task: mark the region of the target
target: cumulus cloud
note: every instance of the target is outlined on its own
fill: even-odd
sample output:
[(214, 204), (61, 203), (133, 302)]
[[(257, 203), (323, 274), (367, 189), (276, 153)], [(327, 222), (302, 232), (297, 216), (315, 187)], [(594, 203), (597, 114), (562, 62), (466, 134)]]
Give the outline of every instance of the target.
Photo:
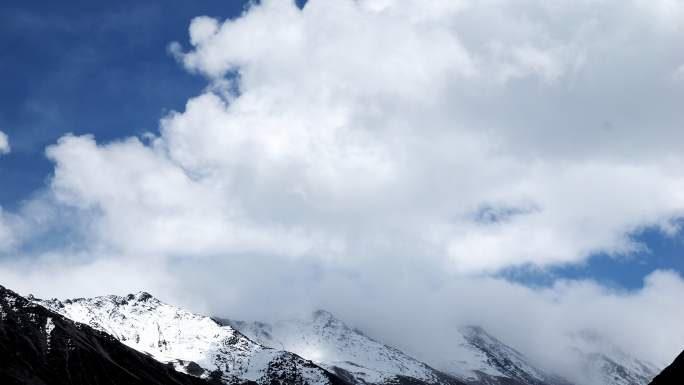
[[(642, 79), (614, 66), (623, 39), (642, 50), (652, 50), (651, 45), (618, 31), (629, 26), (629, 16), (610, 12), (616, 9), (637, 13), (650, 6), (637, 2), (622, 6), (612, 2), (550, 5), (536, 2), (431, 4), (423, 7), (422, 2), (310, 1), (302, 11), (289, 1), (273, 0), (254, 5), (238, 19), (224, 21), (198, 16), (190, 25), (191, 52), (181, 53), (178, 43), (171, 48), (187, 69), (205, 74), (212, 81), (211, 91), (190, 100), (184, 112), (173, 113), (162, 120), (160, 133), (146, 144), (135, 138), (98, 146), (92, 137), (64, 137), (46, 153), (57, 165), (50, 185), (60, 203), (86, 210), (97, 208), (101, 216), (94, 229), (106, 245), (125, 251), (200, 256), (249, 251), (266, 251), (295, 257), (311, 253), (349, 259), (362, 248), (374, 248), (379, 252), (397, 252), (397, 238), (410, 243), (422, 259), (435, 260), (459, 272), (480, 272), (529, 263), (543, 265), (579, 262), (596, 253), (622, 255), (645, 248), (630, 237), (649, 226), (671, 233), (684, 208), (682, 160), (677, 149), (683, 138), (672, 128), (679, 116), (675, 110), (664, 113), (639, 95), (624, 96), (617, 83), (640, 85)], [(670, 17), (653, 8), (644, 19), (648, 33), (675, 41), (680, 32), (662, 27), (661, 18)], [(638, 53), (626, 61), (643, 73), (660, 70)], [(629, 105), (639, 105), (641, 120), (631, 121)], [(604, 106), (605, 92), (616, 102)], [(606, 118), (616, 130), (604, 131)], [(681, 14), (680, 3), (672, 3), (676, 14)], [(597, 83), (608, 91), (597, 92)]]
[(6, 134), (1, 131), (0, 132), (0, 154), (7, 154), (9, 153), (11, 148), (10, 147), (8, 137)]
[[(55, 165), (44, 201), (79, 236), (65, 246), (34, 259), (36, 270), (29, 274), (24, 265), (4, 265), (1, 276), (22, 287), (43, 281), (55, 259), (69, 262), (52, 285), (72, 294), (98, 283), (117, 291), (142, 282), (148, 273), (153, 290), (175, 297), (207, 298), (206, 310), (258, 317), (262, 308), (280, 314), (290, 309), (331, 308), (396, 345), (402, 334), (380, 320), (407, 319), (396, 328), (410, 325), (406, 313), (437, 314), (434, 319), (480, 323), (539, 358), (545, 356), (534, 344), (551, 334), (593, 325), (636, 346), (649, 338), (668, 355), (675, 349), (665, 333), (684, 337), (683, 328), (667, 320), (660, 330), (643, 331), (643, 322), (681, 317), (672, 302), (682, 294), (682, 280), (671, 273), (657, 272), (638, 293), (617, 293), (590, 282), (561, 282), (549, 290), (531, 289), (486, 276), (503, 268), (530, 264), (537, 267), (578, 263), (599, 252), (618, 257), (647, 248), (633, 237), (648, 227), (673, 235), (684, 212), (684, 161), (682, 157), (681, 102), (666, 79), (684, 60), (680, 53), (684, 4), (677, 1), (514, 1), (310, 0), (301, 11), (291, 0), (261, 0), (237, 18), (224, 21), (201, 16), (191, 22), (189, 50), (174, 42), (168, 48), (185, 68), (208, 77), (208, 91), (189, 100), (185, 109), (162, 118), (159, 133), (100, 144), (91, 136), (65, 136), (45, 152)], [(100, 267), (132, 277), (130, 281), (71, 279), (92, 276)], [(665, 361), (655, 347), (649, 354)], [(165, 266), (151, 274), (149, 265)], [(633, 322), (623, 315), (639, 313)]]

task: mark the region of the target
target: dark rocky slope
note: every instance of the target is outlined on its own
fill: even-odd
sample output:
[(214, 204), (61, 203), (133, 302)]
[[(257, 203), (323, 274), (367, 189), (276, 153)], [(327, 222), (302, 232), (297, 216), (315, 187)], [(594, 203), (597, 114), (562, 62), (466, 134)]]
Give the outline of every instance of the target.
[(674, 361), (673, 363), (666, 368), (657, 376), (653, 380), (650, 385), (677, 385), (684, 384), (684, 350)]
[(0, 384), (7, 385), (19, 384), (52, 385), (108, 384), (155, 385), (167, 384), (174, 385), (207, 385), (209, 382), (182, 373), (124, 345), (111, 336), (70, 320), (28, 300), (5, 288), (0, 285)]

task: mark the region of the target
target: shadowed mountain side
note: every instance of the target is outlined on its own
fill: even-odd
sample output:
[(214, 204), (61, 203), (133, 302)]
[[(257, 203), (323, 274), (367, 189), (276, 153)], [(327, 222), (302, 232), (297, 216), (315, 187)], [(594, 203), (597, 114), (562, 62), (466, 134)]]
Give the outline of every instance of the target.
[(650, 385), (667, 385), (684, 384), (684, 350), (673, 362), (672, 364), (667, 367), (658, 375), (654, 378)]
[(0, 383), (7, 385), (14, 384), (56, 385), (69, 384), (110, 385), (121, 384), (148, 385), (208, 385), (209, 382), (175, 371), (173, 367), (165, 365), (124, 345), (108, 334), (93, 329), (87, 325), (79, 324), (30, 301), (5, 288), (0, 285), (0, 363)]

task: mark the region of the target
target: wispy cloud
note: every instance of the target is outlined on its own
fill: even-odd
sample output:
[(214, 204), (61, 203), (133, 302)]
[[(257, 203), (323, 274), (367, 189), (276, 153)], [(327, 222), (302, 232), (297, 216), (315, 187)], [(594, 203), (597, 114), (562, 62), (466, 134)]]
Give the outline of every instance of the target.
[(0, 130), (0, 154), (7, 154), (10, 152), (11, 148), (9, 142), (8, 136)]

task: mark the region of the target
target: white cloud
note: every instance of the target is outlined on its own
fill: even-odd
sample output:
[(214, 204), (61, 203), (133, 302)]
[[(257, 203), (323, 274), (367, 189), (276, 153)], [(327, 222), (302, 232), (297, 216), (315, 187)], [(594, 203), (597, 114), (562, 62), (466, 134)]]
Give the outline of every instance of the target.
[[(684, 211), (683, 162), (678, 152), (683, 138), (671, 126), (678, 116), (675, 110), (650, 121), (652, 105), (641, 104), (643, 124), (629, 122), (632, 109), (595, 108), (607, 96), (593, 90), (597, 82), (613, 88), (611, 81), (591, 78), (596, 72), (609, 71), (598, 59), (589, 60), (599, 45), (610, 55), (621, 54), (608, 41), (626, 39), (615, 30), (630, 27), (627, 16), (608, 15), (615, 3), (564, 3), (552, 9), (543, 3), (513, 2), (490, 7), (469, 2), (454, 6), (436, 2), (424, 10), (420, 2), (309, 1), (302, 12), (289, 1), (269, 0), (253, 6), (239, 18), (221, 23), (206, 16), (194, 19), (189, 29), (193, 51), (183, 54), (173, 48), (186, 67), (214, 78), (213, 90), (190, 100), (184, 112), (170, 114), (161, 122), (161, 134), (147, 146), (135, 138), (99, 146), (91, 137), (64, 137), (46, 153), (57, 165), (50, 185), (60, 203), (85, 210), (100, 210), (93, 231), (111, 249), (152, 255), (201, 256), (254, 251), (299, 256), (312, 253), (352, 260), (359, 249), (374, 248), (379, 253), (398, 252), (395, 238), (411, 243), (419, 259), (431, 260), (461, 272), (491, 271), (512, 265), (577, 263), (596, 253), (619, 255), (642, 249), (630, 236), (649, 226), (672, 232), (672, 223)], [(226, 72), (236, 70), (238, 94), (224, 87)], [(623, 100), (624, 106), (642, 102), (640, 95), (626, 96), (616, 89), (611, 97)], [(675, 39), (680, 35), (655, 28), (647, 32)], [(608, 116), (616, 129), (608, 133), (600, 128)], [(617, 72), (620, 81), (635, 82), (629, 71)], [(634, 39), (631, 43), (647, 51), (651, 46)], [(486, 23), (468, 24), (469, 17)], [(650, 64), (642, 59), (634, 68)], [(633, 10), (644, 4), (623, 6)]]
[(8, 137), (6, 134), (1, 131), (0, 132), (0, 154), (7, 154), (9, 153), (11, 148), (10, 147)]
[(17, 241), (13, 230), (8, 217), (8, 213), (7, 215), (0, 206), (0, 252), (6, 252), (12, 249), (16, 245)]
[(309, 248), (310, 241), (298, 230), (275, 225), (256, 228), (238, 206), (225, 194), (220, 180), (206, 179), (194, 180), (164, 155), (133, 138), (99, 147), (90, 136), (77, 137), (65, 136), (56, 145), (48, 148), (45, 154), (57, 164), (50, 186), (58, 203), (80, 209), (87, 216), (94, 215), (98, 218), (90, 230), (95, 238), (111, 249), (142, 254), (172, 256), (211, 255), (216, 253), (237, 252), (249, 250), (262, 250), (285, 254), (300, 253)]

